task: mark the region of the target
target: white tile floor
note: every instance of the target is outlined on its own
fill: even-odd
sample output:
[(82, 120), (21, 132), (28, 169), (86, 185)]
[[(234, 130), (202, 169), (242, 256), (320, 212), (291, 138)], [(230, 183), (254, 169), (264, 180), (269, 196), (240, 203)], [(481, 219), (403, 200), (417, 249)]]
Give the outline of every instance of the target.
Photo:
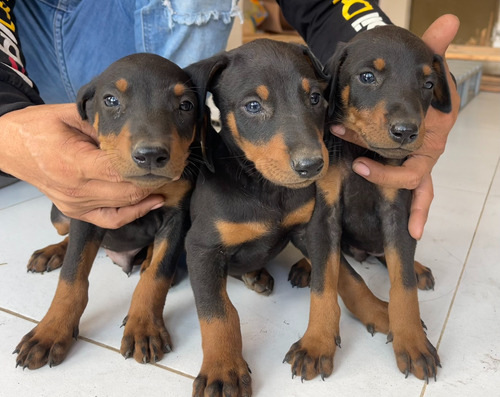
[[(259, 296), (234, 280), (229, 280), (229, 294), (240, 314), (244, 344), (244, 354), (252, 370), (254, 396), (444, 396), (500, 396), (500, 206), (500, 94), (481, 93), (462, 111), (449, 139), (447, 150), (434, 170), (435, 197), (424, 237), (418, 246), (417, 258), (433, 269), (436, 280), (435, 291), (420, 292), (421, 314), (428, 327), (428, 337), (438, 348), (443, 365), (438, 374), (438, 380), (427, 385), (413, 377), (405, 379), (396, 367), (391, 345), (385, 344), (385, 335), (372, 336), (344, 310), (341, 322), (342, 348), (336, 352), (334, 374), (324, 382), (318, 379), (303, 383), (297, 378), (292, 380), (289, 365), (281, 362), (289, 347), (305, 331), (308, 315), (308, 291), (292, 289), (286, 281), (288, 266), (301, 256), (292, 249), (287, 249), (270, 268), (276, 282), (274, 293), (268, 297)], [(136, 272), (129, 278), (100, 251), (91, 274), (90, 301), (81, 321), (80, 338), (73, 346), (67, 358), (60, 366), (32, 371), (15, 368), (15, 356), (12, 352), (19, 341), (44, 315), (50, 304), (58, 278), (58, 271), (41, 275), (26, 273), (25, 266), (32, 251), (60, 239), (49, 222), (50, 202), (35, 189), (21, 182), (0, 190), (0, 397), (23, 396), (190, 396), (192, 383), (201, 363), (200, 334), (191, 290), (187, 279), (170, 291), (165, 308), (165, 318), (175, 349), (156, 365), (141, 365), (132, 360), (124, 360), (118, 352), (122, 330), (120, 326), (139, 276)], [(380, 298), (388, 298), (387, 272), (379, 265), (357, 264), (357, 268)]]

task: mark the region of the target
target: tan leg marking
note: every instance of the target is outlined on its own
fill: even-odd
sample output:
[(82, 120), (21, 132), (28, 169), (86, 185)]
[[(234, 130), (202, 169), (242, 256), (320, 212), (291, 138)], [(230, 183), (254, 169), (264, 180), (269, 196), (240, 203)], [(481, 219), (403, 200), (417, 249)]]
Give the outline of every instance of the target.
[(377, 331), (388, 335), (389, 329), (389, 325), (388, 304), (376, 297), (367, 286), (362, 279), (357, 279), (343, 266), (341, 266), (339, 277), (339, 293), (344, 303), (351, 313), (359, 319), (367, 328), (372, 335)]
[(242, 355), (242, 343), (239, 318), (235, 308), (231, 303), (224, 288), (222, 293), (225, 304), (225, 318), (200, 319), (202, 337), (203, 361), (200, 372), (193, 384), (193, 396), (218, 396), (223, 394), (231, 397), (248, 396), (252, 395), (251, 386), (251, 379), (248, 366)]
[(54, 298), (48, 311), (39, 324), (31, 331), (25, 335), (14, 351), (18, 353), (17, 365), (34, 369), (38, 368), (48, 363), (52, 366), (60, 364), (66, 356), (70, 348), (72, 338), (77, 338), (79, 322), (88, 301), (88, 276), (98, 249), (99, 245), (94, 242), (89, 242), (85, 247), (80, 259), (81, 261), (74, 279), (71, 283), (60, 277)]
[(124, 322), (126, 324), (120, 350), (121, 354), (126, 358), (133, 356), (136, 361), (142, 363), (160, 361), (164, 354), (171, 351), (171, 339), (163, 320), (163, 311), (167, 294), (172, 280), (158, 276), (158, 269), (167, 252), (168, 244), (167, 240), (154, 244), (152, 255), (149, 265), (141, 268), (141, 276), (132, 298), (132, 302), (127, 316)]
[(428, 340), (424, 331), (420, 317), (417, 288), (409, 288), (405, 287), (402, 279), (401, 268), (401, 260), (399, 255), (394, 249), (386, 248), (385, 252), (391, 283), (389, 307), (390, 333), (399, 370), (407, 375), (411, 372), (419, 379), (427, 379), (435, 377), (440, 362), (436, 349)]
[(311, 379), (319, 374), (323, 378), (328, 377), (333, 371), (333, 362), (336, 346), (340, 344), (339, 322), (340, 318), (340, 309), (337, 299), (337, 289), (339, 273), (339, 262), (340, 258), (338, 253), (332, 253), (327, 262), (324, 277), (324, 289), (320, 292), (311, 291), (311, 296), (309, 320), (309, 325), (303, 337), (297, 342), (292, 345), (284, 360), (291, 364), (293, 376), (300, 375), (301, 379)]

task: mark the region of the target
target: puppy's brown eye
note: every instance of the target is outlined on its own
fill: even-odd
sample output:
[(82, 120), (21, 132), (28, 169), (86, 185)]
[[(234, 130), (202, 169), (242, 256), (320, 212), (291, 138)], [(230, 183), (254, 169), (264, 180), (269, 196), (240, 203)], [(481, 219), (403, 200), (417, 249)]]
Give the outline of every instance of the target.
[(118, 99), (115, 96), (109, 95), (104, 98), (104, 102), (105, 106), (110, 107), (116, 107), (120, 105), (120, 103)]
[(181, 102), (179, 106), (179, 109), (183, 111), (189, 111), (193, 109), (194, 107), (194, 106), (191, 102), (186, 100), (186, 101)]
[(432, 89), (434, 87), (434, 83), (430, 81), (428, 81), (424, 83), (423, 88), (428, 89)]
[(376, 80), (374, 74), (371, 72), (365, 72), (360, 74), (359, 79), (362, 83), (367, 84), (372, 84), (376, 82)]
[(317, 93), (312, 93), (310, 96), (310, 100), (312, 105), (316, 105), (320, 102), (321, 96), (321, 94)]

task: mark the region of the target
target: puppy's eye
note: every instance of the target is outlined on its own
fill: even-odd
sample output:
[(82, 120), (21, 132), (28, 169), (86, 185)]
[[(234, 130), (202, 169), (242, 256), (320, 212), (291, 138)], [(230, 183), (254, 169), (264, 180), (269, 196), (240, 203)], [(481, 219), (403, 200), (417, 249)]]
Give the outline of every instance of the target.
[(104, 102), (105, 106), (110, 107), (116, 107), (120, 105), (120, 102), (115, 96), (109, 95), (104, 98)]
[(186, 100), (182, 102), (181, 102), (179, 106), (179, 109), (183, 111), (189, 111), (193, 109), (194, 107), (194, 106), (190, 101)]
[(252, 102), (248, 102), (245, 106), (245, 109), (250, 113), (259, 113), (262, 109), (262, 107), (260, 103), (256, 101), (250, 101)]
[(359, 79), (362, 83), (367, 84), (372, 84), (376, 82), (376, 80), (374, 74), (371, 72), (365, 72), (360, 74)]
[(316, 105), (320, 102), (321, 96), (321, 94), (319, 93), (312, 93), (310, 96), (310, 100), (312, 105)]
[(428, 81), (424, 83), (423, 88), (428, 89), (432, 89), (434, 87), (434, 83), (430, 81)]

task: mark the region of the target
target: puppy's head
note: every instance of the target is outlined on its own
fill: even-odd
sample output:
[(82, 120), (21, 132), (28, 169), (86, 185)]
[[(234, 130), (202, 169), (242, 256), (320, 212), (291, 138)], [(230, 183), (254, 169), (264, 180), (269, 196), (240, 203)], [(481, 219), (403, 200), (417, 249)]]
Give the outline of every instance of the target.
[(200, 103), (204, 100), (206, 91), (212, 92), (215, 103), (220, 111), (222, 127), (220, 134), (225, 144), (235, 156), (242, 159), (241, 163), (244, 167), (249, 166), (256, 170), (266, 179), (276, 184), (293, 188), (305, 187), (325, 174), (328, 166), (328, 153), (323, 141), (323, 128), (326, 106), (326, 102), (323, 95), (326, 88), (327, 80), (319, 64), (305, 47), (268, 40), (256, 40), (231, 51), (222, 53), (203, 61), (193, 64), (187, 68), (201, 94)]
[(143, 53), (127, 56), (113, 63), (101, 74), (80, 89), (77, 98), (77, 107), (82, 118), (89, 121), (97, 131), (100, 147), (125, 180), (144, 185), (162, 184), (168, 181), (179, 179), (186, 165), (189, 152), (189, 148), (195, 137), (196, 116), (198, 103), (196, 94), (189, 82), (189, 76), (175, 64), (157, 55)]
[(421, 39), (404, 29), (394, 26), (383, 26), (357, 34), (350, 42), (340, 45), (333, 56), (327, 63), (325, 69), (332, 77), (330, 88), (329, 117), (331, 122), (341, 123), (358, 134), (365, 143), (368, 148), (387, 158), (403, 158), (421, 146), (425, 132), (424, 117), (430, 105), (443, 112), (451, 112), (451, 100), (442, 58), (431, 51)]

